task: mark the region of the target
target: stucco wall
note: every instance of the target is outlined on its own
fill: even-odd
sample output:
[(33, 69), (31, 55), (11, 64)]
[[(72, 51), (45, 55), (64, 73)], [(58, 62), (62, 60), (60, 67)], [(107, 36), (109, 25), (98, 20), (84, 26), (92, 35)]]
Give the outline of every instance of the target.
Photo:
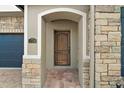
[[(46, 10), (52, 9), (55, 8), (64, 8), (62, 7), (67, 8), (71, 8), (79, 10), (84, 12), (88, 12), (88, 8), (90, 8), (88, 6), (78, 5), (36, 5), (38, 6), (34, 5), (29, 5), (28, 8), (28, 20), (27, 18), (28, 22), (28, 38), (32, 37), (36, 37), (37, 39), (37, 33), (38, 27), (37, 29), (38, 24), (37, 20), (38, 18), (38, 14)], [(28, 45), (28, 54), (35, 55), (37, 54), (36, 50), (37, 52), (37, 45), (35, 44), (33, 45)], [(33, 49), (35, 51), (30, 51)]]
[[(53, 67), (55, 68), (60, 67), (58, 68), (62, 67), (64, 67), (68, 68), (66, 67), (70, 68), (69, 67), (73, 68), (77, 68), (77, 60), (78, 62), (77, 58), (78, 60), (77, 51), (78, 53), (77, 47), (78, 43), (77, 39), (78, 27), (77, 23), (72, 21), (62, 20), (64, 21), (59, 21), (51, 22), (47, 23), (46, 29), (47, 27), (46, 34), (46, 53), (47, 55), (46, 60), (47, 64), (47, 68), (53, 68)], [(58, 30), (62, 31), (61, 30), (65, 31), (69, 30), (70, 32), (70, 51), (71, 49), (70, 54), (70, 59), (71, 65), (69, 66), (59, 66), (61, 67), (57, 66), (58, 67), (54, 66), (54, 30)]]

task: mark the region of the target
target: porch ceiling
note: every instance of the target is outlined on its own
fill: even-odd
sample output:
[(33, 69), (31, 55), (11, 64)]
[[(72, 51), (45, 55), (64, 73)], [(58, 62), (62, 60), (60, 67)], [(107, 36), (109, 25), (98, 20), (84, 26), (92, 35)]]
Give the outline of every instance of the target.
[(45, 20), (49, 22), (50, 21), (52, 21), (62, 19), (66, 19), (71, 20), (77, 22), (78, 22), (81, 16), (77, 14), (69, 12), (54, 12), (56, 13), (51, 13), (47, 15), (43, 16)]

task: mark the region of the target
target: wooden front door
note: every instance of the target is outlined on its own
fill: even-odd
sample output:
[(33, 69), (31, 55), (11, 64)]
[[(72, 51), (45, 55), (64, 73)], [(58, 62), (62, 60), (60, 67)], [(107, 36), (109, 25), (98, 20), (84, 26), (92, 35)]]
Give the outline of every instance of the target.
[(57, 66), (66, 66), (70, 65), (70, 31), (56, 31), (58, 30), (54, 31), (54, 64)]

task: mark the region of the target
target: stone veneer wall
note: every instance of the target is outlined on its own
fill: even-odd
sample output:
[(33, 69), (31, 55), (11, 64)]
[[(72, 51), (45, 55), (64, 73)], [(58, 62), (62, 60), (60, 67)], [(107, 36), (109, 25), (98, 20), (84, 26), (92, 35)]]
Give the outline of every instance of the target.
[(83, 84), (81, 84), (82, 86), (81, 87), (85, 88), (89, 88), (89, 79), (90, 81), (89, 73), (89, 69), (90, 63), (89, 65), (90, 62), (89, 61), (85, 61), (85, 63), (84, 61), (81, 67), (82, 71), (81, 73), (83, 73), (82, 76), (83, 76), (82, 81), (84, 82), (79, 82)]
[(120, 49), (121, 34), (120, 25), (120, 6), (109, 6), (105, 5), (107, 6), (95, 6), (95, 87), (114, 87), (116, 81), (120, 79), (120, 67), (121, 69), (120, 62), (120, 54), (121, 56)]
[[(90, 72), (89, 74), (90, 68), (90, 60), (84, 60), (82, 68), (83, 74), (83, 88), (87, 88), (91, 85), (89, 84), (90, 82)], [(90, 36), (91, 26), (90, 22), (91, 24), (91, 14), (90, 9), (89, 7), (89, 11), (87, 15), (88, 19), (88, 24), (87, 22), (88, 26), (87, 24), (88, 28), (87, 32), (88, 30), (87, 35), (88, 39), (87, 37), (88, 41), (87, 39), (88, 43), (87, 45), (88, 45), (87, 49), (88, 48), (87, 56), (89, 54), (90, 56)]]
[(38, 88), (42, 87), (41, 82), (41, 60), (39, 59), (23, 59), (22, 72), (22, 87), (25, 88)]
[(24, 20), (23, 16), (0, 16), (0, 33), (23, 33), (24, 25)]

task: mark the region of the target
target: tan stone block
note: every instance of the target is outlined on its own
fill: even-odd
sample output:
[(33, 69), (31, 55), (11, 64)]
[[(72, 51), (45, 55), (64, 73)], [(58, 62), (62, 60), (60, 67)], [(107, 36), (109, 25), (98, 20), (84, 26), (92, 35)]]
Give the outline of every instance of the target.
[(106, 84), (101, 84), (101, 88), (110, 88), (110, 85)]
[(32, 59), (32, 63), (35, 64), (42, 64), (40, 62), (42, 61), (39, 59)]
[(96, 89), (97, 88), (101, 88), (100, 81), (97, 81), (96, 79), (95, 84)]
[(119, 26), (121, 24), (119, 23), (110, 23), (107, 25), (114, 26)]
[(32, 71), (32, 75), (36, 75), (34, 76), (39, 75), (40, 75), (40, 69), (32, 69), (31, 73)]
[(120, 59), (117, 59), (117, 63), (120, 64)]
[(120, 53), (102, 53), (101, 56), (101, 58), (112, 58), (117, 59), (115, 58), (120, 58)]
[(100, 81), (101, 80), (100, 77), (100, 73), (95, 73), (95, 79), (96, 81)]
[(112, 47), (111, 50), (111, 52), (116, 53), (120, 53), (120, 47)]
[(89, 79), (89, 73), (83, 73), (84, 78), (83, 76), (84, 79)]
[(110, 76), (111, 78), (111, 83), (113, 81), (117, 82), (117, 80), (121, 80), (122, 79), (121, 76)]
[(97, 12), (111, 12), (109, 13), (114, 12), (114, 6), (112, 5), (96, 5), (96, 8), (95, 8)]
[(101, 32), (101, 35), (108, 35), (108, 32)]
[(95, 58), (98, 59), (100, 58), (100, 53), (95, 53)]
[(116, 46), (116, 42), (101, 42), (101, 46)]
[(23, 84), (30, 84), (30, 79), (28, 78), (23, 78), (22, 81)]
[(114, 12), (120, 13), (121, 11), (121, 7), (123, 6), (119, 5), (115, 5), (114, 8)]
[(31, 72), (31, 69), (27, 68), (22, 71), (25, 71), (26, 73)]
[(105, 53), (110, 52), (110, 47), (106, 46), (101, 46), (99, 47), (95, 47), (95, 52)]
[(120, 70), (121, 66), (120, 64), (109, 64), (109, 70), (113, 71), (117, 71)]
[(108, 19), (108, 21), (109, 25), (118, 26), (120, 25), (120, 19)]
[(108, 37), (108, 41), (121, 41), (121, 33), (119, 32), (109, 32)]
[(108, 75), (119, 76), (120, 76), (120, 71), (109, 71)]
[(27, 64), (31, 63), (31, 60), (29, 59), (23, 59), (23, 64)]
[(101, 85), (108, 85), (108, 82), (100, 82)]
[(90, 63), (88, 62), (84, 62), (83, 65), (83, 67), (89, 67), (90, 65)]
[(109, 18), (111, 19), (111, 18), (115, 19), (119, 19), (120, 17), (120, 13), (96, 13), (95, 17), (98, 18), (106, 18), (104, 19)]
[(100, 46), (100, 42), (95, 42), (95, 46)]
[(111, 80), (110, 76), (106, 75), (102, 76), (101, 77), (101, 81), (110, 81)]
[(119, 42), (117, 42), (117, 46), (120, 46), (121, 43)]
[(100, 59), (95, 59), (95, 63), (102, 63), (102, 60)]
[(121, 31), (121, 26), (119, 26), (119, 31)]
[(95, 41), (107, 41), (107, 35), (95, 35)]
[(83, 72), (88, 73), (89, 73), (89, 66), (88, 68), (84, 67), (83, 68)]
[(107, 25), (107, 19), (97, 19), (95, 23), (97, 24), (95, 25)]
[(40, 64), (32, 64), (32, 68), (40, 68)]
[(101, 76), (107, 76), (107, 72), (103, 72), (102, 74), (101, 72)]
[[(83, 88), (89, 88), (89, 83), (88, 85), (84, 84), (86, 85), (83, 85)], [(78, 87), (77, 86), (77, 88), (78, 88)], [(79, 86), (79, 88), (80, 88), (80, 87)]]
[(40, 79), (30, 79), (30, 82), (34, 84), (40, 83)]
[(32, 77), (32, 73), (26, 73), (27, 78), (28, 77)]
[(107, 64), (96, 64), (96, 72), (106, 72), (107, 70)]
[(101, 26), (97, 26), (96, 24), (95, 29), (95, 34), (101, 34)]
[(27, 64), (26, 67), (28, 68), (32, 68), (32, 64)]
[(32, 73), (39, 72), (42, 70), (35, 68), (33, 68), (32, 71)]
[(26, 64), (22, 64), (22, 68), (26, 68)]
[(104, 58), (103, 63), (110, 63), (111, 64), (116, 63), (116, 59), (105, 59)]
[(112, 31), (118, 31), (118, 26), (101, 26), (101, 31), (109, 32)]

